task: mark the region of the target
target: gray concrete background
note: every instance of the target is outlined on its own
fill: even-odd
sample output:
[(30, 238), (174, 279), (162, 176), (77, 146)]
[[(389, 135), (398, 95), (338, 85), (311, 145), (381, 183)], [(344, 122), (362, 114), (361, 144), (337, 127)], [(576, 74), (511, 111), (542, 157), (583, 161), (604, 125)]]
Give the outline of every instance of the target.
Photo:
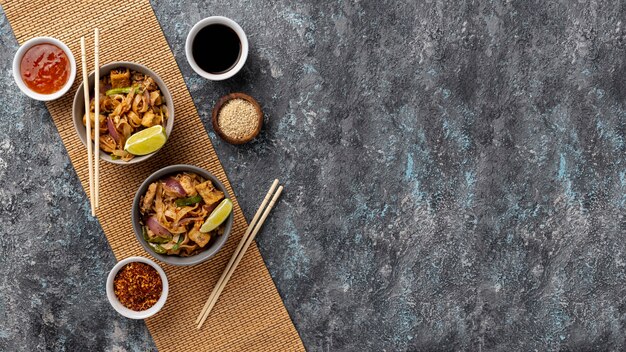
[[(626, 214), (625, 6), (623, 2), (465, 1), (400, 2), (396, 1), (155, 1), (151, 2), (245, 213), (252, 217), (260, 195), (275, 176), (286, 181), (286, 192), (258, 240), (264, 258), (307, 349), (314, 351), (610, 351), (625, 350), (626, 290)], [(88, 214), (88, 203), (45, 107), (21, 95), (12, 81), (10, 65), (17, 44), (4, 15), (0, 12), (0, 92), (0, 322), (0, 350), (143, 351), (154, 348), (144, 324), (122, 318), (109, 307), (104, 294), (104, 279), (115, 261), (100, 227)], [(184, 57), (184, 39), (191, 26), (203, 17), (220, 14), (236, 19), (248, 33), (251, 48), (249, 60), (242, 73), (227, 82), (210, 83), (193, 74)], [(265, 127), (257, 142), (238, 147), (225, 144), (211, 131), (211, 107), (222, 94), (241, 90), (256, 97), (266, 113)]]

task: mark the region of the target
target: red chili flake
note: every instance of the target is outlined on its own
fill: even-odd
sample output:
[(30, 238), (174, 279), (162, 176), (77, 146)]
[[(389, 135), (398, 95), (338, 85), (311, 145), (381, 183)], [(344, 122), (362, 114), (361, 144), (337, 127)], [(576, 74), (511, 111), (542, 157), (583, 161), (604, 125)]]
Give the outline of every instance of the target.
[(126, 307), (134, 311), (142, 311), (151, 308), (160, 298), (162, 291), (162, 281), (160, 276), (156, 269), (147, 264), (138, 262), (133, 262), (124, 266), (117, 274), (114, 280), (114, 293), (122, 304)]

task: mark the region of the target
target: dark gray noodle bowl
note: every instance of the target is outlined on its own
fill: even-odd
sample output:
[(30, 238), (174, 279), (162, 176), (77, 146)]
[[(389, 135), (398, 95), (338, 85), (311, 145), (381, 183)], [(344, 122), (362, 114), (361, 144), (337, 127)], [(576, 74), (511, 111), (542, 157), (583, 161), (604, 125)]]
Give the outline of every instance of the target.
[(168, 264), (179, 266), (186, 266), (195, 265), (203, 262), (214, 256), (220, 250), (227, 240), (232, 228), (233, 220), (232, 212), (225, 223), (225, 227), (224, 234), (218, 237), (214, 242), (210, 242), (209, 247), (195, 255), (187, 257), (181, 257), (173, 255), (169, 255), (159, 254), (153, 251), (151, 246), (147, 243), (143, 237), (142, 228), (140, 221), (142, 217), (140, 210), (140, 199), (146, 192), (148, 187), (151, 183), (170, 175), (182, 172), (192, 172), (212, 181), (215, 187), (224, 193), (225, 197), (230, 198), (226, 189), (222, 183), (217, 178), (207, 171), (201, 168), (191, 165), (173, 165), (161, 169), (149, 176), (140, 186), (134, 198), (131, 213), (131, 217), (134, 231), (137, 239), (143, 248), (152, 256), (158, 260)]

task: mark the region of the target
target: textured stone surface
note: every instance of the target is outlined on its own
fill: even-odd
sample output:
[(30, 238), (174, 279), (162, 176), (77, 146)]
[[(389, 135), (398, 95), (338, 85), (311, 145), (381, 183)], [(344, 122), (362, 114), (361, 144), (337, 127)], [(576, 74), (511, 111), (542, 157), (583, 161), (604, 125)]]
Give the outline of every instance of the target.
[[(625, 15), (623, 3), (608, 1), (572, 2), (478, 2), (296, 1), (209, 2), (153, 0), (153, 6), (246, 215), (250, 218), (270, 181), (277, 176), (286, 182), (286, 192), (258, 240), (263, 256), (307, 348), (312, 351), (409, 350), (625, 350), (626, 204)], [(120, 318), (108, 307), (103, 288), (106, 272), (115, 262), (97, 222), (88, 215), (88, 204), (44, 106), (16, 93), (9, 66), (17, 44), (3, 15), (0, 20), (0, 85), (3, 97), (0, 106), (0, 235), (0, 350), (145, 350), (153, 347), (144, 324)], [(252, 51), (243, 72), (227, 82), (207, 82), (193, 73), (183, 57), (186, 32), (198, 19), (217, 14), (234, 18), (247, 31)], [(266, 112), (265, 128), (257, 142), (237, 147), (222, 143), (210, 129), (210, 110), (220, 95), (241, 90), (256, 97)]]

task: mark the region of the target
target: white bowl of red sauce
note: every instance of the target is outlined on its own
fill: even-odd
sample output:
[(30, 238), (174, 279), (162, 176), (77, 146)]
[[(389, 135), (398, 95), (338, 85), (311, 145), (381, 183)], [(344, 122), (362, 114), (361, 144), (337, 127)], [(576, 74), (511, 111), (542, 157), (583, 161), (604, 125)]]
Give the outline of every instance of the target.
[(65, 44), (57, 39), (50, 37), (36, 37), (27, 41), (18, 49), (13, 61), (13, 75), (16, 83), (22, 92), (34, 100), (49, 101), (57, 99), (64, 95), (71, 87), (75, 79), (76, 73), (76, 63), (73, 54)]
[(123, 316), (133, 319), (145, 319), (154, 315), (163, 307), (167, 299), (169, 288), (167, 277), (161, 267), (153, 261), (147, 258), (135, 256), (122, 260), (115, 265), (107, 277), (106, 288), (107, 298), (114, 309)]

